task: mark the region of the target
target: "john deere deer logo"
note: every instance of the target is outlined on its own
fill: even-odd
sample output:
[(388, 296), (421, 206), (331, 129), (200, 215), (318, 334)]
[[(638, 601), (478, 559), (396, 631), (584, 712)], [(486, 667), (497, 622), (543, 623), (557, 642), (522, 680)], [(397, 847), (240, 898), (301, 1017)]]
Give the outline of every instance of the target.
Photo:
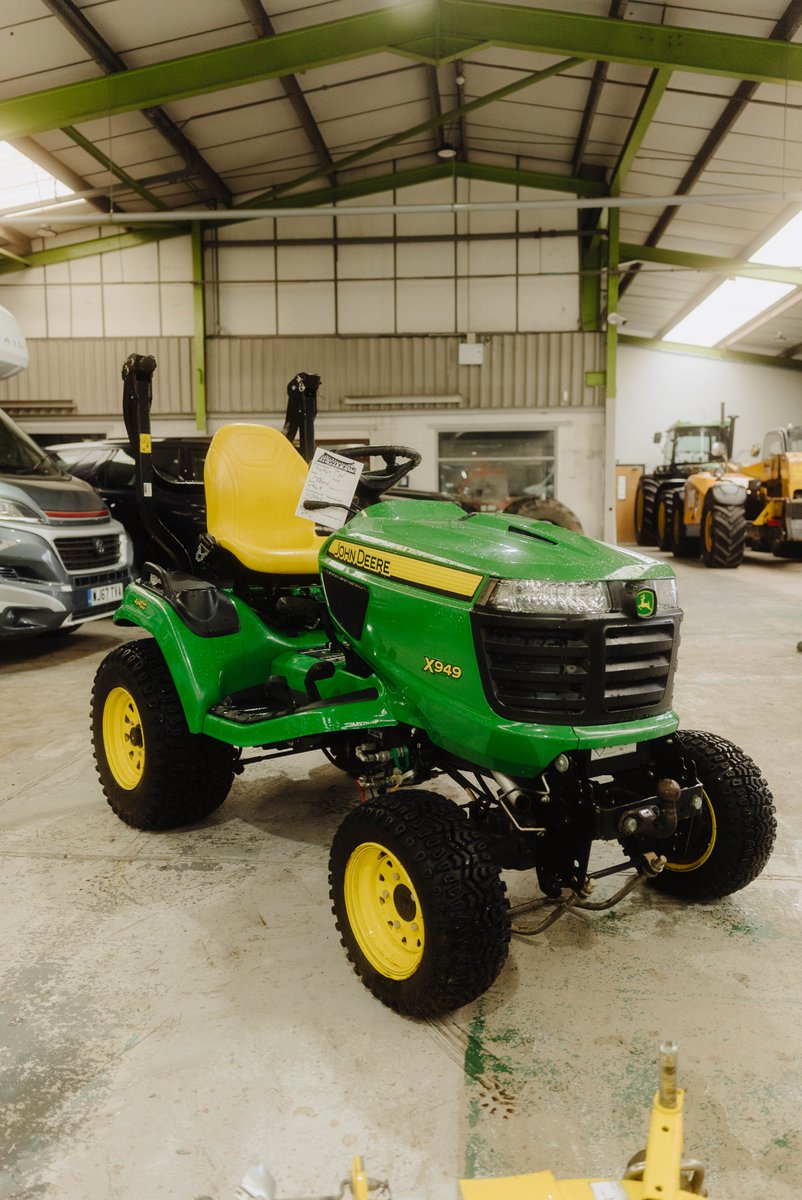
[(656, 605), (656, 599), (655, 592), (650, 589), (643, 589), (637, 592), (636, 601), (636, 610), (639, 617), (644, 618), (652, 616), (654, 613)]

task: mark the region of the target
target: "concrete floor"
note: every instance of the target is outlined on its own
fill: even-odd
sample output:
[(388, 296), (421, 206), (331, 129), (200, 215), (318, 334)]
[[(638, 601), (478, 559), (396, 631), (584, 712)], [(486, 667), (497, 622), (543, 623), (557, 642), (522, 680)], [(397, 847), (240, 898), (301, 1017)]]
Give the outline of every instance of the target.
[[(455, 1198), (457, 1177), (552, 1168), (558, 1176), (620, 1173), (629, 1156), (644, 1146), (658, 1040), (674, 1037), (681, 1045), (681, 1082), (686, 1088), (686, 1153), (706, 1158), (713, 1200), (798, 1197), (802, 1166), (800, 993), (802, 989), (802, 817), (798, 803), (802, 696), (802, 564), (750, 557), (737, 572), (709, 572), (700, 565), (676, 563), (685, 620), (675, 702), (686, 728), (710, 729), (739, 743), (759, 762), (775, 794), (779, 815), (778, 847), (761, 879), (730, 899), (689, 909), (652, 893), (636, 894), (610, 914), (571, 914), (534, 941), (514, 940), (508, 964), (486, 997), (445, 1019), (425, 1024), (398, 1017), (375, 1001), (351, 972), (335, 934), (327, 895), (326, 860), (332, 834), (352, 800), (351, 783), (317, 755), (251, 768), (209, 824), (167, 835), (136, 834), (106, 808), (93, 768), (88, 729), (89, 691), (96, 664), (128, 634), (103, 620), (69, 636), (0, 647), (0, 814), (3, 891), (0, 1197), (228, 1200), (250, 1164), (268, 1159), (282, 1198), (335, 1193), (353, 1155), (362, 1152), (371, 1175), (390, 1180), (395, 1200)], [(514, 896), (526, 894), (530, 880), (514, 876)]]

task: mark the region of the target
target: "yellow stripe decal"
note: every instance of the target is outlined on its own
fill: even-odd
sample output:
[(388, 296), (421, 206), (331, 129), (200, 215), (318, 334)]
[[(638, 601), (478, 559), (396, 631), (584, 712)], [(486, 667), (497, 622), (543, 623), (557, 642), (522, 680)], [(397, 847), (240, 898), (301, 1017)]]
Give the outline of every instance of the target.
[(151, 434), (141, 433), (140, 436), (140, 454), (152, 454)]
[(482, 575), (423, 561), (405, 556), (352, 543), (338, 538), (333, 541), (328, 549), (329, 556), (341, 562), (383, 577), (396, 579), (461, 597), (472, 598), (482, 580)]

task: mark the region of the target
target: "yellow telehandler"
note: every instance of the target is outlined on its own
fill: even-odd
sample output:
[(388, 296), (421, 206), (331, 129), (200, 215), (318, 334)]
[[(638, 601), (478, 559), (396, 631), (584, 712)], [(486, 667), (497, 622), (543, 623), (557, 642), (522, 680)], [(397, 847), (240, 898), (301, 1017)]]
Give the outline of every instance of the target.
[(802, 425), (770, 430), (765, 436), (760, 461), (747, 466), (722, 461), (721, 466), (692, 474), (669, 498), (669, 518), (661, 548), (671, 550), (676, 557), (694, 557), (700, 554), (706, 566), (714, 568), (734, 568), (741, 564), (745, 548), (772, 553), (781, 557), (802, 556)]

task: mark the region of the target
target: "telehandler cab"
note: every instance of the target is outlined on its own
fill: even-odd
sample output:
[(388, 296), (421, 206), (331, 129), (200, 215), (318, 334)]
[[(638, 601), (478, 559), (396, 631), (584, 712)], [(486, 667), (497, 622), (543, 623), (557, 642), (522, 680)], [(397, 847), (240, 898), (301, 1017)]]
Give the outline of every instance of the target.
[[(208, 527), (194, 554), (158, 525), (149, 428), (154, 358), (132, 355), (123, 366), (125, 421), (136, 454), (142, 515), (165, 554), (128, 587), (114, 621), (141, 627), (152, 636), (113, 649), (98, 668), (92, 696), (94, 752), (103, 789), (114, 812), (134, 828), (160, 830), (200, 821), (223, 803), (248, 749), (261, 749), (260, 759), (316, 749), (359, 782), (362, 795), (336, 832), (330, 856), (330, 895), (343, 946), (365, 985), (398, 1012), (422, 1017), (449, 1011), (474, 999), (492, 984), (506, 959), (512, 923), (501, 870), (534, 870), (550, 912), (533, 933), (572, 907), (604, 908), (631, 889), (631, 880), (605, 905), (587, 899), (596, 878), (626, 871), (683, 900), (709, 900), (741, 889), (760, 873), (770, 854), (775, 831), (772, 797), (755, 764), (737, 747), (710, 733), (680, 732), (671, 699), (681, 617), (671, 567), (552, 525), (502, 513), (468, 513), (445, 501), (382, 500), (382, 494), (420, 462), (415, 451), (393, 446), (343, 447), (341, 456), (367, 464), (341, 528), (324, 536), (296, 511), (313, 449), (318, 376), (300, 373), (289, 385), (286, 435), (261, 425), (228, 425), (215, 434), (204, 469)], [(597, 838), (621, 845), (620, 863), (590, 871), (591, 846)], [(422, 784), (447, 776), (464, 790), (459, 805)]]

